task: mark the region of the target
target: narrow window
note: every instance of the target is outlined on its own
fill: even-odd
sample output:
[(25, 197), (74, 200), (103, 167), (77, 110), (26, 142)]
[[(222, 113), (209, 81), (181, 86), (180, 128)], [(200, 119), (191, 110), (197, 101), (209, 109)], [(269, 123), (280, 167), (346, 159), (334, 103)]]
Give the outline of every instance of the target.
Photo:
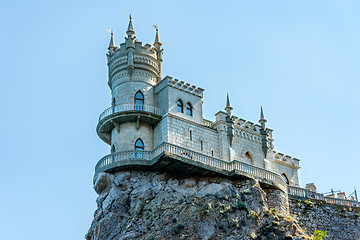
[(190, 129), (189, 134), (190, 140), (192, 140), (192, 131)]
[(144, 144), (142, 140), (140, 139), (142, 138), (138, 138), (135, 143), (135, 150), (144, 150)]
[(139, 91), (135, 94), (134, 98), (135, 110), (143, 110), (144, 100), (144, 96), (141, 91)]
[(115, 146), (113, 144), (111, 147), (111, 153), (114, 153), (115, 151)]
[(285, 176), (287, 175), (283, 173), (282, 175), (281, 175), (284, 180), (285, 180), (286, 184), (289, 184), (289, 181), (287, 176)]
[(214, 154), (214, 151), (212, 149), (211, 151), (211, 155), (213, 158)]
[(249, 152), (246, 152), (245, 157), (245, 161), (248, 163), (252, 164), (252, 158)]
[(201, 149), (202, 152), (203, 150), (203, 141), (200, 141)]
[(186, 108), (186, 114), (190, 116), (193, 116), (193, 112), (192, 107), (190, 103), (187, 103)]
[(116, 106), (115, 105), (115, 98), (112, 98), (112, 107)]
[(183, 104), (181, 100), (178, 100), (177, 103), (177, 108), (178, 112), (184, 113), (183, 112)]

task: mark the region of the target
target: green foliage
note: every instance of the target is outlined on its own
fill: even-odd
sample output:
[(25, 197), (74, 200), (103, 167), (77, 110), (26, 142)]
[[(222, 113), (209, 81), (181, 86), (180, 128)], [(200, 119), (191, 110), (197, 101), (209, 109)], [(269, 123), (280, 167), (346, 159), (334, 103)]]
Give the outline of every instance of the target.
[(304, 203), (309, 207), (311, 207), (315, 204), (309, 200), (305, 200)]
[(313, 240), (322, 240), (324, 238), (328, 237), (327, 232), (328, 231), (323, 231), (315, 229), (313, 233)]
[(270, 208), (270, 210), (274, 215), (277, 211), (276, 208)]
[(254, 232), (253, 231), (250, 235), (251, 239), (256, 239), (257, 237), (256, 233)]
[(360, 217), (360, 214), (359, 213), (355, 213), (354, 216), (356, 217)]

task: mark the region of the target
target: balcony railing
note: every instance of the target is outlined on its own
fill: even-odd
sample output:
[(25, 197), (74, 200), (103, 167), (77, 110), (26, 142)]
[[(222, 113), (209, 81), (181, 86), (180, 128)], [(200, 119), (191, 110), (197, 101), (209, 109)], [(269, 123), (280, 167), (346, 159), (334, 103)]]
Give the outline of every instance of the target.
[(310, 199), (321, 200), (331, 204), (354, 207), (360, 207), (360, 203), (356, 201), (350, 200), (327, 197), (322, 194), (313, 192), (308, 189), (298, 188), (300, 187), (289, 186), (288, 189), (288, 194), (291, 196), (299, 197), (307, 199)]
[(287, 185), (282, 177), (276, 173), (235, 160), (231, 162), (228, 162), (209, 156), (172, 144), (164, 142), (152, 151), (127, 151), (110, 154), (102, 158), (95, 167), (96, 174), (116, 167), (120, 167), (124, 161), (135, 160), (143, 160), (145, 165), (149, 165), (149, 162), (162, 154), (174, 155), (185, 158), (192, 161), (201, 163), (212, 167), (218, 170), (223, 171), (230, 172), (234, 170), (237, 170), (236, 174), (242, 174), (259, 178), (269, 184), (278, 185), (284, 190), (287, 190)]
[(147, 161), (151, 161), (152, 151), (135, 150), (133, 151), (128, 151), (118, 152), (111, 154), (107, 155), (104, 157), (97, 163), (95, 168), (97, 173), (108, 170), (111, 168), (123, 165), (122, 163), (126, 161), (138, 160)]
[(116, 113), (130, 111), (142, 111), (150, 113), (156, 115), (160, 117), (164, 115), (163, 111), (160, 109), (153, 106), (148, 105), (136, 104), (120, 104), (122, 105), (117, 105), (113, 107), (111, 107), (105, 110), (101, 113), (99, 118), (99, 122), (105, 118), (106, 117)]

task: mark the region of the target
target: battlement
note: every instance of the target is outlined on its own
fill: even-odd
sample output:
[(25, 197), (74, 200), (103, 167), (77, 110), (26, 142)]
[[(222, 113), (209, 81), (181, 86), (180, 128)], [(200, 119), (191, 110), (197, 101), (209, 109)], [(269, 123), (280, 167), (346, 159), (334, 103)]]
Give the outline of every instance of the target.
[(202, 98), (204, 89), (195, 86), (188, 83), (186, 83), (183, 81), (179, 81), (178, 79), (174, 79), (171, 77), (170, 76), (166, 76), (159, 84), (163, 85), (165, 84), (180, 90), (194, 95)]
[[(235, 129), (245, 130), (245, 131), (253, 133), (259, 135), (261, 134), (260, 129), (261, 131), (261, 126), (252, 122), (246, 120), (238, 117), (236, 116), (232, 116), (233, 122), (234, 120), (234, 125)], [(220, 111), (214, 115), (216, 116), (216, 122), (217, 122), (221, 121), (226, 122), (226, 119), (227, 113), (223, 112), (224, 111)], [(273, 130), (269, 128), (266, 128), (266, 130), (269, 134), (270, 137), (272, 137), (272, 132)]]
[(274, 155), (274, 160), (276, 160), (280, 163), (284, 163), (292, 165), (296, 167), (299, 167), (299, 164), (300, 160), (296, 158), (290, 156), (279, 152), (273, 151)]
[[(150, 44), (146, 43), (143, 45), (143, 43), (139, 41), (135, 41), (135, 50), (134, 52), (135, 54), (146, 55), (153, 57), (155, 60), (156, 58), (156, 51), (154, 47)], [(127, 53), (126, 48), (126, 43), (122, 43), (121, 42), (120, 47), (115, 47), (114, 49), (114, 53), (110, 56), (115, 57), (119, 55), (125, 54)]]

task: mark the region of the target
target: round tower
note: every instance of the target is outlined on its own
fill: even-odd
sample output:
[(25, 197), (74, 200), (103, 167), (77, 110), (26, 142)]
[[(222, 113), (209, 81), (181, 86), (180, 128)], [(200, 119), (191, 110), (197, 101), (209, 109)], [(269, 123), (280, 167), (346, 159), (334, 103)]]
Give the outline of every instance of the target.
[(161, 80), (161, 75), (162, 49), (159, 49), (161, 45), (157, 31), (154, 46), (147, 44), (144, 45), (136, 40), (131, 15), (126, 33), (125, 42), (121, 43), (119, 47), (115, 45), (114, 37), (112, 32), (107, 55), (108, 75), (108, 84), (111, 90), (112, 99), (111, 103), (111, 107), (107, 109), (100, 115), (97, 127), (97, 132), (100, 138), (110, 145), (112, 152), (118, 152), (138, 150), (147, 151), (153, 150), (153, 131), (154, 127), (160, 120), (163, 114), (162, 110), (158, 109), (156, 105), (154, 90), (155, 85)]

